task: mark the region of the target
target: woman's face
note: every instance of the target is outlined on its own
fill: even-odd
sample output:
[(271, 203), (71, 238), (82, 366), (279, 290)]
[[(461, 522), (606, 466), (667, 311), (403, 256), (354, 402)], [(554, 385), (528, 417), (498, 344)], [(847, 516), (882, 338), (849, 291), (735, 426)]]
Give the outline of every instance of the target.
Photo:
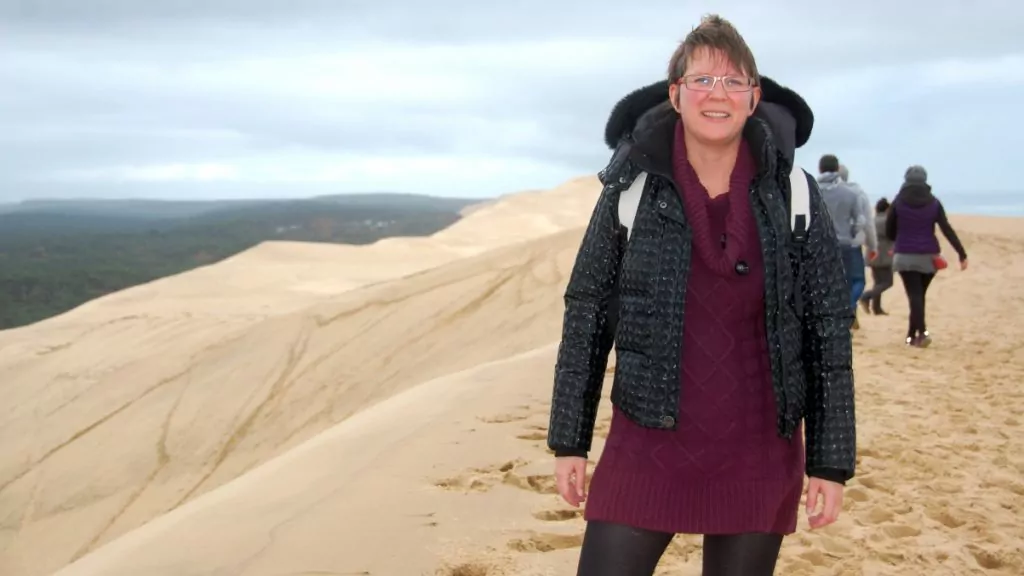
[(686, 131), (702, 142), (709, 144), (719, 144), (731, 142), (740, 136), (746, 121), (753, 112), (760, 97), (760, 89), (750, 87), (754, 83), (721, 52), (703, 48), (693, 54), (687, 66), (685, 76), (677, 83), (670, 87), (670, 97), (681, 117)]

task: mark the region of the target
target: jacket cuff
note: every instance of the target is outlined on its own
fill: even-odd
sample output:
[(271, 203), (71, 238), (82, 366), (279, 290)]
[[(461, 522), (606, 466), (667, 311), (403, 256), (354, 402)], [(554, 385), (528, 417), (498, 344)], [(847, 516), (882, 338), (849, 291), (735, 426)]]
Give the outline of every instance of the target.
[(588, 451), (580, 449), (558, 449), (554, 451), (556, 457), (577, 457), (588, 458)]
[(808, 476), (817, 478), (841, 484), (845, 486), (850, 476), (846, 471), (835, 468), (831, 468), (819, 467), (819, 468), (808, 469)]

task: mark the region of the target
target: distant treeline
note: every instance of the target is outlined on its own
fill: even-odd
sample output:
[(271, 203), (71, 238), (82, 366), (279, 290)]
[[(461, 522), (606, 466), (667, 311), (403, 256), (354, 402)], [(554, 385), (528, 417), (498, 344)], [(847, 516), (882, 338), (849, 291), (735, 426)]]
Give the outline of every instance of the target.
[(25, 204), (0, 212), (0, 330), (26, 325), (64, 312), (97, 297), (221, 260), (268, 240), (365, 244), (390, 236), (427, 236), (456, 222), (459, 210), (471, 201), (410, 196), (366, 195), (289, 201), (255, 201), (228, 203), (180, 203), (85, 201)]

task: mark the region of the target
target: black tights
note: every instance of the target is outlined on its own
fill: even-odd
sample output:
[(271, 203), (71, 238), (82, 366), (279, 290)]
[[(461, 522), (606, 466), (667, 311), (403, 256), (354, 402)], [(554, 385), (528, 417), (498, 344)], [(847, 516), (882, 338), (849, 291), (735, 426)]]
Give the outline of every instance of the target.
[(925, 313), (926, 303), (926, 293), (931, 282), (934, 277), (934, 273), (925, 273), (910, 271), (899, 271), (908, 300), (910, 309), (907, 338), (913, 338), (923, 336), (926, 331)]
[[(644, 530), (623, 525), (591, 521), (587, 523), (578, 567), (577, 576), (652, 576), (663, 553), (675, 534)], [(702, 576), (773, 576), (783, 538), (782, 534), (751, 533), (735, 535), (708, 535), (704, 537)]]

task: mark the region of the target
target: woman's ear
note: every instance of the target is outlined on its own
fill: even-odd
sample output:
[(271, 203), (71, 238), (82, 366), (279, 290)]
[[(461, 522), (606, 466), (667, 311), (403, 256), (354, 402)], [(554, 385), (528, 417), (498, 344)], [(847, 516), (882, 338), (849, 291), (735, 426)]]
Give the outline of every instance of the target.
[(681, 113), (680, 104), (679, 100), (681, 95), (678, 84), (674, 83), (669, 85), (669, 100), (672, 106), (676, 111), (677, 113)]
[(761, 91), (760, 87), (754, 87), (751, 92), (750, 109), (748, 115), (753, 115), (754, 112), (761, 98)]

